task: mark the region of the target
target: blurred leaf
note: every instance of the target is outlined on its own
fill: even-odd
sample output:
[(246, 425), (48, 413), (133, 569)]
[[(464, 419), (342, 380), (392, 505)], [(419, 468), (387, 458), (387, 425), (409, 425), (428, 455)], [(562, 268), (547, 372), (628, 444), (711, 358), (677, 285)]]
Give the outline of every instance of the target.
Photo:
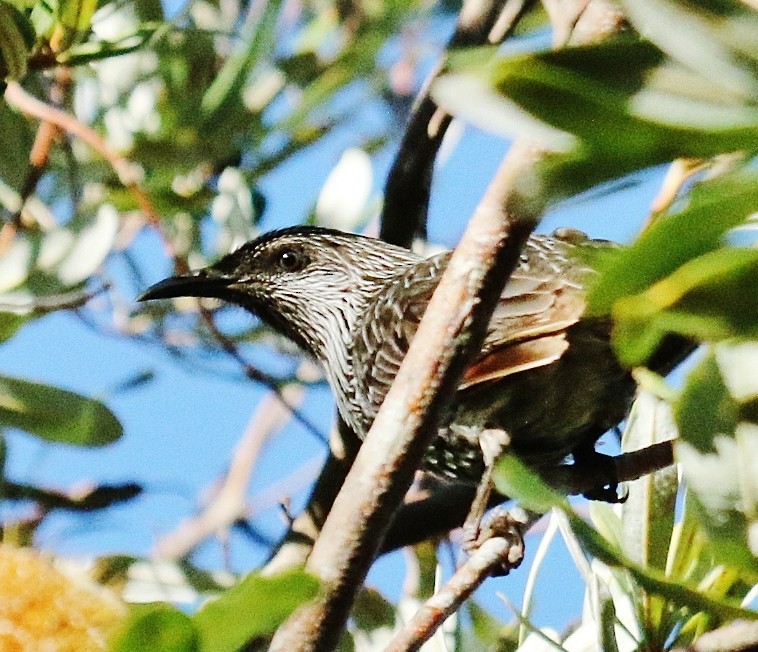
[(198, 635), (190, 617), (165, 603), (134, 607), (130, 616), (110, 648), (114, 652), (195, 652), (200, 649), (198, 645)]
[(59, 63), (74, 67), (134, 52), (145, 46), (153, 35), (162, 27), (164, 23), (143, 23), (132, 33), (113, 41), (89, 41), (75, 45), (58, 55), (57, 59)]
[(312, 51), (306, 51), (297, 53), (287, 57), (281, 58), (277, 61), (277, 67), (283, 71), (289, 81), (302, 87), (324, 72), (325, 68), (324, 62)]
[(351, 615), (358, 629), (367, 632), (382, 628), (392, 628), (395, 624), (395, 607), (375, 589), (365, 587), (360, 590), (354, 603)]
[[(674, 465), (627, 483), (628, 497), (622, 508), (623, 535), (620, 540), (625, 554), (639, 564), (664, 570), (674, 525), (675, 507), (678, 488), (677, 470)], [(642, 449), (662, 441), (668, 441), (677, 437), (670, 406), (645, 391), (639, 393), (633, 405), (623, 437), (623, 448), (624, 452)]]
[[(739, 403), (727, 387), (716, 355), (710, 353), (690, 375), (676, 407), (676, 417), (680, 432), (676, 453), (691, 492), (692, 505), (713, 543), (712, 551), (722, 561), (734, 567), (758, 572), (758, 550), (752, 549), (749, 534), (755, 526), (758, 513), (758, 484), (755, 480), (758, 475), (758, 423), (740, 421)], [(742, 355), (748, 358), (745, 362), (753, 371), (758, 368), (758, 346), (742, 350)]]
[(0, 376), (0, 426), (18, 428), (48, 441), (80, 446), (102, 446), (120, 438), (122, 434), (121, 424), (109, 409), (99, 401), (63, 389), (6, 376)]
[(137, 372), (117, 383), (109, 392), (109, 394), (118, 394), (132, 391), (138, 389), (142, 389), (156, 379), (156, 372), (152, 369), (145, 369), (145, 370)]
[(27, 70), (27, 60), (35, 41), (34, 29), (25, 14), (4, 0), (0, 0), (0, 80), (5, 79), (21, 80), (25, 75)]
[[(546, 189), (555, 200), (624, 174), (681, 157), (707, 157), (723, 152), (758, 149), (758, 107), (753, 96), (743, 97), (671, 60), (652, 43), (619, 36), (603, 43), (494, 59), (491, 50), (450, 55), (448, 67), (452, 72), (435, 82), (432, 93), (440, 104), (457, 116), (507, 135), (524, 134), (563, 154), (547, 160), (541, 168)], [(745, 66), (746, 74), (755, 78), (755, 68)]]
[(689, 489), (684, 496), (684, 504), (681, 517), (674, 527), (666, 568), (667, 575), (676, 581), (685, 581), (691, 584), (698, 583), (712, 567), (712, 560), (707, 551), (707, 543), (704, 531), (700, 524), (690, 498)]
[(33, 254), (33, 247), (29, 240), (17, 236), (0, 256), (0, 292), (5, 293), (18, 287), (26, 280), (32, 264)]
[(413, 545), (410, 550), (418, 565), (418, 577), (416, 589), (414, 597), (420, 600), (424, 600), (434, 595), (436, 588), (436, 572), (438, 564), (437, 547), (437, 542), (432, 540), (426, 540)]
[(71, 287), (83, 282), (97, 271), (111, 250), (118, 232), (119, 220), (118, 212), (111, 206), (103, 204), (94, 217), (74, 223), (69, 223), (68, 228), (57, 229), (46, 234), (42, 241), (38, 264), (42, 269), (56, 274), (63, 287)]
[(525, 466), (515, 455), (505, 454), (497, 463), (493, 476), (494, 483), (500, 493), (518, 501), (524, 508), (543, 514), (553, 507), (564, 507), (567, 503), (565, 497), (545, 484), (536, 472)]
[(58, 0), (57, 7), (57, 16), (59, 23), (60, 37), (60, 45), (56, 49), (60, 51), (66, 49), (76, 40), (82, 39), (90, 29), (94, 13), (98, 5), (98, 0)]
[(717, 598), (713, 598), (683, 584), (668, 580), (661, 572), (651, 568), (644, 568), (625, 557), (605, 541), (594, 529), (572, 510), (567, 512), (572, 529), (588, 553), (612, 568), (625, 568), (640, 586), (650, 593), (660, 595), (676, 605), (698, 611), (704, 611), (711, 614), (721, 621), (739, 619), (758, 620), (758, 613), (741, 607), (732, 600)]
[(192, 617), (200, 636), (200, 649), (204, 652), (215, 652), (236, 651), (247, 641), (272, 634), (296, 607), (317, 595), (319, 584), (313, 577), (298, 569), (275, 576), (267, 577), (252, 573), (218, 598), (207, 603)]
[(142, 493), (142, 487), (134, 483), (129, 483), (117, 485), (104, 485), (96, 486), (86, 490), (68, 494), (57, 491), (43, 489), (39, 487), (6, 481), (0, 490), (0, 497), (9, 500), (33, 500), (46, 511), (57, 509), (79, 512), (90, 512), (108, 507), (134, 499)]
[(471, 633), (464, 632), (464, 637), (467, 633), (472, 640), (464, 640), (463, 650), (487, 650), (493, 652), (515, 652), (518, 647), (518, 628), (512, 624), (504, 624), (500, 622), (487, 611), (477, 604), (475, 600), (467, 600), (465, 604), (471, 623)]
[(271, 0), (251, 7), (261, 7), (261, 15), (247, 18), (252, 23), (245, 26), (252, 30), (248, 33), (244, 28), (240, 45), (228, 59), (203, 96), (200, 108), (201, 125), (215, 129), (223, 113), (229, 114), (233, 105), (242, 106), (241, 91), (252, 68), (272, 52), (277, 34), (277, 25), (282, 0)]
[(599, 608), (599, 625), (600, 635), (599, 640), (601, 648), (604, 652), (619, 652), (619, 648), (616, 636), (615, 628), (619, 621), (613, 599), (609, 591), (600, 589), (598, 592)]
[(625, 14), (640, 33), (655, 43), (664, 51), (700, 74), (746, 97), (758, 95), (758, 80), (749, 68), (758, 64), (758, 14), (744, 3), (731, 0), (622, 0)]
[(34, 138), (34, 134), (29, 123), (23, 116), (11, 109), (6, 102), (0, 100), (0, 149), (4, 154), (0, 158), (0, 200), (8, 210), (16, 212), (20, 207), (20, 199), (18, 195), (2, 188), (3, 183), (14, 191), (19, 192), (24, 184), (29, 165), (29, 154)]
[(588, 299), (588, 310), (594, 314), (609, 314), (616, 300), (629, 295), (636, 294), (669, 275), (686, 262), (719, 247), (728, 231), (746, 220), (749, 215), (758, 209), (758, 174), (752, 170), (703, 182), (695, 186), (687, 196), (686, 204), (667, 215), (663, 215), (629, 247), (607, 250), (597, 264), (601, 273), (599, 280), (591, 289)]
[(734, 338), (758, 339), (758, 249), (743, 249), (723, 248), (704, 255), (685, 264), (672, 274), (639, 295), (619, 300), (613, 310), (615, 325), (613, 335), (615, 347), (621, 361), (628, 366), (642, 364), (656, 349), (667, 333), (677, 333), (702, 341), (717, 341)]
[(0, 311), (0, 343), (4, 342), (9, 339), (30, 319), (30, 315), (21, 315), (10, 312)]
[[(623, 533), (619, 540), (620, 548), (628, 558), (644, 567), (651, 567), (665, 572), (675, 521), (675, 509), (679, 485), (677, 468), (672, 465), (626, 484), (628, 496), (621, 509)], [(670, 405), (647, 391), (641, 390), (638, 394), (628, 418), (622, 442), (623, 452), (643, 449), (660, 442), (674, 439), (677, 434)], [(662, 647), (675, 625), (669, 622), (667, 604), (660, 595), (649, 594), (630, 587), (629, 593), (635, 597), (637, 620), (644, 624), (647, 639), (653, 647)]]

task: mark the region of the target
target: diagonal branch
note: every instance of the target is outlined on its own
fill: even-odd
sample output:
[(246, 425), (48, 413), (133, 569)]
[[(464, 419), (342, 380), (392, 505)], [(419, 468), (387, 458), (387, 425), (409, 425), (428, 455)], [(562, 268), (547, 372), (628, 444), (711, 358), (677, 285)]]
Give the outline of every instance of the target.
[[(400, 146), (388, 176), (384, 191), (384, 203), (381, 221), (380, 238), (385, 241), (400, 246), (410, 247), (414, 237), (424, 235), (435, 159), (444, 136), (452, 120), (452, 116), (438, 107), (429, 94), (430, 84), (443, 68), (440, 62), (429, 75), (406, 126)], [(446, 50), (502, 42), (509, 36), (520, 19), (534, 5), (534, 0), (481, 0), (464, 3), (454, 32)]]
[[(8, 103), (24, 113), (44, 121), (68, 133), (78, 137), (108, 161), (123, 185), (130, 190), (135, 201), (144, 214), (147, 221), (161, 233), (160, 219), (152, 204), (139, 183), (134, 165), (111, 149), (103, 138), (92, 129), (64, 111), (41, 101), (30, 95), (15, 80), (7, 83), (5, 98)], [(164, 237), (164, 246), (168, 248), (168, 241)]]
[[(518, 141), (510, 150), (482, 199), (436, 290), (403, 363), (327, 519), (305, 567), (323, 582), (323, 592), (316, 600), (299, 608), (276, 632), (270, 650), (324, 651), (334, 649), (344, 628), (353, 600), (380, 546), (389, 521), (411, 483), (414, 472), (444, 416), (445, 408), (471, 355), (481, 345), (489, 318), (528, 238), (537, 223), (547, 201), (535, 169), (547, 156), (527, 141)], [(597, 38), (614, 30), (606, 20), (584, 22), (597, 27), (589, 32)], [(597, 16), (614, 10), (600, 1)], [(596, 12), (581, 11), (582, 18)]]
[[(417, 650), (427, 641), (449, 616), (453, 614), (493, 572), (497, 571), (507, 556), (513, 554), (512, 542), (506, 537), (496, 536), (485, 541), (453, 575), (442, 588), (427, 600), (411, 619), (397, 634), (386, 648), (384, 652), (409, 652)], [(540, 514), (528, 513), (521, 517), (524, 532), (541, 518)]]
[[(450, 119), (429, 96), (427, 82), (406, 127), (402, 141), (387, 180), (380, 238), (388, 242), (409, 247), (416, 232), (424, 230), (435, 158)], [(335, 434), (330, 441), (330, 454), (314, 487), (306, 509), (294, 519), (289, 531), (266, 567), (264, 572), (273, 572), (293, 564), (301, 564), (305, 561), (352, 463), (358, 448), (357, 438), (339, 418), (339, 435)], [(479, 0), (466, 3), (467, 13), (460, 18), (450, 42), (449, 47), (460, 47), (482, 44), (493, 37), (498, 43), (507, 37), (525, 12), (533, 4), (533, 0)], [(435, 115), (447, 116), (432, 127), (431, 123)], [(431, 73), (430, 80), (438, 73), (438, 69)]]
[(433, 297), (409, 351), (325, 523), (305, 568), (325, 582), (322, 597), (296, 611), (275, 635), (270, 650), (332, 650), (337, 643), (355, 595), (377, 553), (391, 516), (410, 486), (415, 471), (442, 418), (448, 399), (457, 386), (470, 356), (480, 347), (488, 321), (504, 286), (518, 262), (520, 252), (538, 220), (542, 203), (531, 182), (534, 164), (543, 155), (527, 142), (512, 147), (477, 209)]

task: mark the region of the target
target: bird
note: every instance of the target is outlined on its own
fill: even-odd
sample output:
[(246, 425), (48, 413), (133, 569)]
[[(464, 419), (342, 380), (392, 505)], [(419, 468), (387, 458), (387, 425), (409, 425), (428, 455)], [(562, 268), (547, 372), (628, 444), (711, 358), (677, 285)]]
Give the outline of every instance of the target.
[[(586, 314), (587, 290), (599, 273), (590, 265), (591, 253), (618, 247), (607, 240), (593, 240), (578, 230), (563, 228), (551, 234), (530, 236), (495, 308), (480, 351), (475, 354), (448, 406), (446, 424), (438, 430), (424, 456), (423, 469), (438, 477), (477, 485), (492, 462), (483, 443), (483, 433), (505, 432), (508, 450), (537, 470), (551, 468), (573, 456), (593, 454), (597, 440), (626, 417), (637, 388), (629, 370), (620, 364), (612, 348), (610, 318)], [(410, 345), (427, 305), (451, 258), (448, 251), (427, 257), (373, 238), (316, 226), (296, 226), (264, 233), (204, 269), (168, 278), (150, 287), (137, 298), (141, 301), (189, 296), (218, 298), (248, 310), (322, 364), (341, 416), (358, 437), (364, 440)], [(685, 346), (675, 346), (657, 356), (655, 371), (667, 374), (690, 350)], [(616, 486), (598, 488), (595, 496), (612, 501)]]

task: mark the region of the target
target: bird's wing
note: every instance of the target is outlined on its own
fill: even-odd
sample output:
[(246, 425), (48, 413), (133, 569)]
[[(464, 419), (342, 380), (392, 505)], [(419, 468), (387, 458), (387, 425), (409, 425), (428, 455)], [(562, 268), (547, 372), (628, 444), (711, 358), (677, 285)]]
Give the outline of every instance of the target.
[[(529, 242), (519, 265), (506, 286), (491, 319), (481, 353), (465, 373), (461, 389), (549, 364), (560, 357), (567, 348), (566, 330), (580, 319), (585, 307), (583, 282), (590, 271), (565, 255), (570, 245), (548, 238), (533, 238)], [(360, 329), (353, 353), (356, 375), (355, 380), (369, 398), (372, 408), (378, 409), (407, 351), (433, 292), (449, 260), (449, 254), (443, 254), (427, 260), (428, 266), (417, 265), (398, 277), (396, 281), (363, 317), (364, 328)]]
[(568, 346), (566, 331), (580, 319), (585, 309), (585, 283), (593, 272), (570, 257), (570, 244), (550, 238), (531, 238), (518, 266), (505, 288), (491, 318), (480, 355), (465, 372), (461, 389), (546, 365), (560, 358)]
[(517, 373), (549, 364), (562, 356), (568, 346), (566, 330), (578, 321), (584, 311), (585, 305), (583, 291), (559, 278), (545, 278), (525, 277), (520, 274), (514, 274), (496, 307), (489, 325), (481, 353), (465, 372), (461, 388), (498, 379)]

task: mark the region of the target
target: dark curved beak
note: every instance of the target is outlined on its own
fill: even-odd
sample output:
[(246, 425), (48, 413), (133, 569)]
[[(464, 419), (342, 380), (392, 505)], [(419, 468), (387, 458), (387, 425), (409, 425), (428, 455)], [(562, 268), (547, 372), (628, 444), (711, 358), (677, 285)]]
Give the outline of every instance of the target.
[(235, 282), (235, 278), (207, 270), (201, 270), (189, 275), (171, 277), (151, 286), (137, 297), (137, 301), (142, 301), (189, 296), (196, 297), (210, 297), (224, 299), (229, 297), (229, 286)]

